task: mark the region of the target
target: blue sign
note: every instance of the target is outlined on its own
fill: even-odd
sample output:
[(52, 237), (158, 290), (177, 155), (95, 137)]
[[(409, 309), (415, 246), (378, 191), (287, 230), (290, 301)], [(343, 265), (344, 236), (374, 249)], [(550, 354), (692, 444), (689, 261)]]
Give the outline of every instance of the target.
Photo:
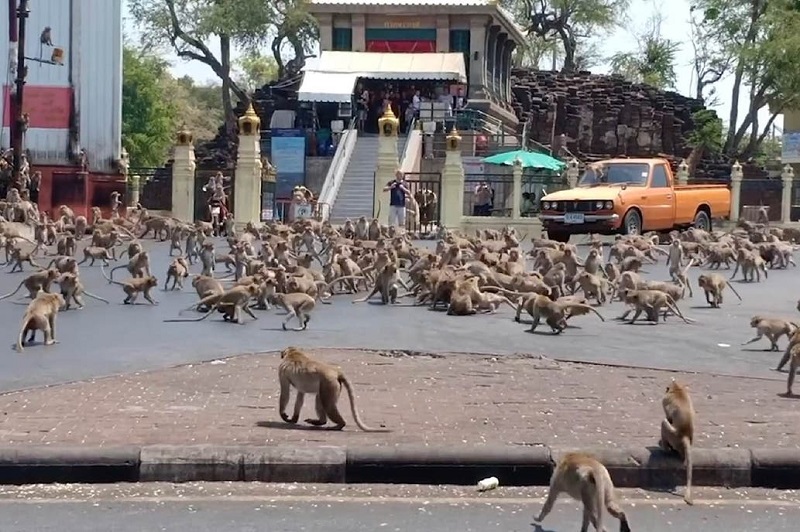
[(305, 184), (305, 161), (306, 139), (305, 132), (301, 129), (273, 129), (271, 143), (271, 163), (277, 168), (275, 196), (280, 199), (290, 198), (292, 189), (296, 186)]

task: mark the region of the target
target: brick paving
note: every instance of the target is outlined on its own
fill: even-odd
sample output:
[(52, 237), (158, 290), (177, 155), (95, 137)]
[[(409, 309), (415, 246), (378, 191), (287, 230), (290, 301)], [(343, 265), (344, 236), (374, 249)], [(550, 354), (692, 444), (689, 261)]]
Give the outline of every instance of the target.
[[(563, 363), (539, 357), (369, 352), (352, 350), (311, 350), (312, 355), (343, 367), (354, 384), (362, 417), (368, 425), (391, 428), (391, 434), (369, 434), (359, 431), (352, 421), (346, 397), (342, 396), (348, 426), (340, 432), (285, 425), (278, 416), (277, 353), (241, 356), (218, 361), (42, 388), (0, 395), (0, 441), (6, 444), (120, 445), (213, 443), (217, 444), (390, 445), (405, 443), (436, 445), (527, 445), (628, 447), (654, 445), (662, 413), (660, 403), (665, 386), (673, 376), (689, 384), (699, 419), (695, 443), (700, 447), (772, 447), (795, 448), (799, 446), (800, 402), (778, 396), (785, 386), (783, 381), (705, 375)], [(313, 401), (307, 401), (302, 418), (313, 416)]]

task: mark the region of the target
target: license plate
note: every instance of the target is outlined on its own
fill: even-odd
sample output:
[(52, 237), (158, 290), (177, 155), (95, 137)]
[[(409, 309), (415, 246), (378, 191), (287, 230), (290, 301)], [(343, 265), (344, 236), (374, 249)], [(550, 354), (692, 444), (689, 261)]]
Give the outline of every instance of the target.
[(214, 215), (219, 215), (221, 211), (220, 207), (212, 207), (211, 212)]
[(585, 221), (584, 217), (584, 213), (565, 213), (564, 220), (565, 224), (581, 224)]

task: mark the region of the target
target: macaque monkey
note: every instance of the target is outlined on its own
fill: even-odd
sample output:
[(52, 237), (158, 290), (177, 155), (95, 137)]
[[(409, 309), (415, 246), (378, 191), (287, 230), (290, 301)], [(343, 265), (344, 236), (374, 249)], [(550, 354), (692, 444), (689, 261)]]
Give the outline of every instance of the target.
[[(787, 378), (787, 391), (785, 395), (787, 397), (794, 397), (793, 390), (793, 385), (795, 378), (797, 369), (800, 367), (800, 343), (795, 343), (794, 345), (790, 344), (787, 348), (785, 356), (786, 361), (790, 360), (789, 371)], [(779, 369), (780, 370), (785, 362), (785, 361), (780, 364)]]
[(606, 303), (609, 290), (609, 284), (606, 279), (592, 274), (587, 271), (580, 272), (575, 280), (577, 281), (583, 291), (586, 298), (592, 298), (596, 299), (598, 306)]
[(554, 333), (559, 334), (567, 327), (567, 321), (571, 316), (588, 314), (590, 312), (595, 313), (602, 321), (606, 321), (601, 314), (591, 306), (581, 303), (561, 301), (553, 301), (548, 297), (537, 294), (523, 301), (521, 297), (518, 305), (523, 306), (533, 319), (530, 332), (534, 332), (538, 326), (541, 318), (544, 318), (547, 324), (551, 328)]
[[(309, 418), (304, 421), (312, 426), (323, 427), (329, 419), (335, 424), (331, 430), (341, 430), (347, 425), (337, 406), (342, 387), (346, 390), (350, 401), (352, 415), (357, 426), (365, 432), (391, 432), (385, 429), (375, 429), (365, 425), (358, 414), (353, 387), (341, 369), (332, 365), (312, 359), (296, 347), (290, 346), (281, 352), (281, 360), (278, 371), (280, 388), (279, 411), (281, 417), (286, 423), (294, 424), (298, 422), (305, 394), (316, 394), (315, 407), (318, 418)], [(297, 392), (292, 418), (288, 417), (286, 411), (290, 398), (292, 386)]]
[(742, 301), (741, 297), (735, 289), (725, 277), (716, 273), (701, 274), (698, 278), (698, 285), (704, 292), (707, 302), (714, 308), (719, 308), (723, 301), (723, 292), (726, 286), (730, 288), (740, 301)]
[(175, 321), (201, 321), (207, 318), (214, 310), (219, 309), (223, 312), (226, 321), (234, 321), (242, 326), (244, 323), (241, 318), (241, 312), (243, 311), (255, 320), (258, 319), (249, 308), (250, 299), (258, 295), (260, 288), (259, 284), (254, 283), (247, 285), (241, 285), (235, 286), (220, 294), (212, 294), (200, 300), (199, 302), (184, 310), (188, 310), (194, 307), (206, 306), (208, 309), (201, 318), (189, 320), (164, 320), (168, 322)]
[(571, 452), (565, 454), (559, 461), (551, 478), (547, 498), (538, 516), (533, 519), (540, 524), (551, 511), (559, 495), (565, 493), (583, 504), (583, 514), (581, 532), (588, 532), (589, 524), (592, 524), (597, 532), (607, 532), (603, 524), (604, 508), (612, 516), (620, 521), (620, 532), (631, 532), (627, 517), (618, 504), (613, 483), (608, 471), (602, 463), (589, 453)]
[(275, 282), (272, 278), (265, 281), (266, 289), (265, 299), (282, 308), (287, 312), (286, 317), (282, 324), (283, 330), (287, 330), (286, 324), (293, 318), (297, 318), (300, 326), (292, 330), (299, 331), (306, 330), (308, 322), (310, 321), (310, 313), (315, 307), (315, 298), (305, 293), (285, 293), (277, 292)]
[(54, 269), (45, 269), (30, 275), (20, 282), (16, 289), (13, 292), (0, 296), (0, 300), (8, 298), (15, 294), (24, 286), (28, 290), (30, 299), (35, 299), (37, 295), (40, 291), (49, 293), (51, 285), (58, 278), (59, 274), (58, 270)]
[(60, 255), (71, 256), (75, 255), (76, 245), (75, 237), (71, 234), (61, 236), (56, 243), (57, 254)]
[(624, 302), (634, 308), (628, 309), (619, 319), (624, 320), (627, 315), (632, 311), (635, 313), (628, 323), (633, 324), (644, 311), (651, 321), (658, 322), (658, 316), (662, 308), (665, 308), (681, 318), (685, 323), (690, 324), (694, 321), (686, 318), (678, 308), (674, 299), (668, 294), (659, 290), (641, 289), (634, 290), (628, 289), (624, 289), (621, 293)]
[(171, 263), (168, 268), (164, 289), (166, 291), (168, 288), (169, 279), (173, 279), (172, 290), (177, 288), (183, 290), (183, 280), (189, 276), (189, 267), (184, 257), (176, 257)]
[(692, 451), (695, 416), (695, 411), (687, 388), (673, 379), (667, 387), (662, 402), (665, 417), (661, 424), (661, 437), (658, 445), (666, 452), (677, 452), (684, 461), (687, 473), (687, 485), (684, 499), (687, 504), (693, 504), (691, 493), (692, 481)]
[(399, 278), (396, 265), (392, 262), (384, 266), (377, 275), (374, 284), (373, 290), (364, 298), (353, 300), (352, 303), (364, 302), (368, 300), (377, 293), (381, 293), (381, 301), (384, 305), (397, 303), (398, 291), (398, 284), (402, 285), (404, 289), (409, 290), (401, 278)]
[(126, 265), (117, 266), (111, 269), (107, 278), (110, 283), (113, 278), (113, 272), (126, 267), (131, 276), (135, 278), (150, 276), (150, 262), (149, 253), (146, 251), (141, 251), (130, 258), (128, 264)]
[(91, 259), (89, 266), (93, 266), (96, 260), (103, 260), (102, 265), (108, 266), (110, 265), (109, 260), (115, 260), (114, 258), (110, 253), (108, 249), (103, 247), (88, 246), (83, 249), (84, 257), (77, 265), (81, 265)]
[[(55, 326), (57, 315), (60, 309), (66, 303), (60, 293), (46, 293), (42, 292), (34, 299), (29, 303), (23, 316), (16, 347), (18, 352), (23, 352), (25, 344), (34, 341), (36, 330), (42, 330), (44, 337), (44, 345), (52, 345), (57, 343)], [(25, 341), (25, 334), (30, 332), (30, 336)]]
[(679, 239), (675, 238), (671, 242), (666, 263), (669, 268), (669, 273), (673, 281), (678, 280), (678, 275), (683, 266), (684, 252), (682, 245)]
[(780, 351), (777, 342), (784, 334), (789, 339), (798, 328), (797, 324), (783, 319), (775, 318), (767, 318), (759, 315), (751, 317), (750, 326), (756, 329), (757, 335), (741, 345), (748, 345), (762, 339), (765, 335), (771, 343), (769, 351)]
[(73, 273), (78, 274), (78, 269), (77, 262), (75, 258), (71, 256), (57, 256), (51, 260), (46, 269), (53, 267), (61, 273)]
[(28, 262), (31, 266), (42, 269), (33, 259), (40, 247), (38, 243), (32, 250), (25, 251), (18, 247), (12, 248), (9, 262), (14, 264), (13, 265), (9, 273), (13, 273), (17, 271), (23, 272), (23, 263)]
[(78, 275), (74, 273), (63, 273), (57, 280), (60, 286), (60, 291), (65, 301), (65, 305), (64, 310), (69, 310), (73, 301), (74, 301), (78, 309), (84, 309), (84, 304), (80, 296), (86, 295), (92, 298), (110, 305), (108, 300), (86, 291)]
[(53, 46), (52, 37), (51, 27), (47, 26), (43, 30), (40, 35), (40, 44), (42, 45)]
[(104, 276), (112, 283), (122, 287), (126, 297), (123, 301), (124, 304), (135, 304), (140, 292), (146, 300), (153, 305), (157, 305), (159, 303), (154, 300), (150, 294), (151, 290), (159, 285), (156, 277), (152, 276), (131, 278), (123, 282), (115, 281), (110, 279), (103, 270), (103, 266), (101, 264), (101, 270)]

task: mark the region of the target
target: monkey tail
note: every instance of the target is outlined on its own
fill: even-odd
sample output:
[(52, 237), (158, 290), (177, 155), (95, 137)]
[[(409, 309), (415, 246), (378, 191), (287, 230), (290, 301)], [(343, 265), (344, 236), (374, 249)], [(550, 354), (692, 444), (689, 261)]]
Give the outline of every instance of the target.
[(110, 270), (108, 275), (106, 275), (101, 263), (101, 270), (108, 281), (111, 283), (113, 282), (113, 272), (117, 270), (126, 267), (125, 265), (117, 266), (113, 268)]
[(369, 427), (361, 420), (356, 407), (354, 391), (350, 383), (343, 373), (339, 373), (338, 382), (345, 387), (348, 395), (351, 407), (351, 412), (355, 422), (362, 431), (369, 432), (378, 432), (383, 433), (392, 431), (385, 429), (377, 429)]
[(593, 307), (590, 305), (582, 305), (586, 308), (592, 312), (593, 312), (604, 322), (605, 320), (603, 316)]
[(111, 303), (107, 300), (90, 292), (89, 292), (84, 289), (82, 292), (87, 296), (96, 300), (98, 300), (103, 302), (107, 304)]
[[(107, 279), (109, 283), (112, 283), (120, 285), (123, 284), (113, 280), (106, 272), (102, 263), (101, 263), (100, 267), (102, 275)], [(113, 273), (113, 268), (112, 271)]]
[(738, 292), (735, 289), (727, 279), (726, 282), (727, 285), (737, 297), (741, 302), (742, 300), (742, 299)]
[(693, 503), (691, 492), (693, 473), (693, 464), (691, 442), (688, 436), (683, 436), (682, 441), (684, 452), (684, 460), (686, 468), (687, 484), (686, 491), (684, 497), (686, 503), (692, 505)]
[(689, 319), (684, 316), (681, 312), (677, 306), (676, 302), (670, 296), (667, 300), (667, 305), (668, 309), (680, 317), (685, 323), (690, 324), (694, 322), (694, 320)]
[(17, 288), (12, 292), (11, 293), (0, 296), (0, 300), (6, 299), (12, 296), (18, 292), (23, 285), (25, 281), (21, 281)]
[(30, 318), (27, 313), (26, 313), (22, 321), (17, 341), (16, 348), (18, 352), (24, 351), (23, 343), (24, 337)]
[(377, 212), (375, 216), (375, 218), (380, 218), (380, 215), (382, 204), (381, 200), (379, 198), (378, 203), (378, 207)]

